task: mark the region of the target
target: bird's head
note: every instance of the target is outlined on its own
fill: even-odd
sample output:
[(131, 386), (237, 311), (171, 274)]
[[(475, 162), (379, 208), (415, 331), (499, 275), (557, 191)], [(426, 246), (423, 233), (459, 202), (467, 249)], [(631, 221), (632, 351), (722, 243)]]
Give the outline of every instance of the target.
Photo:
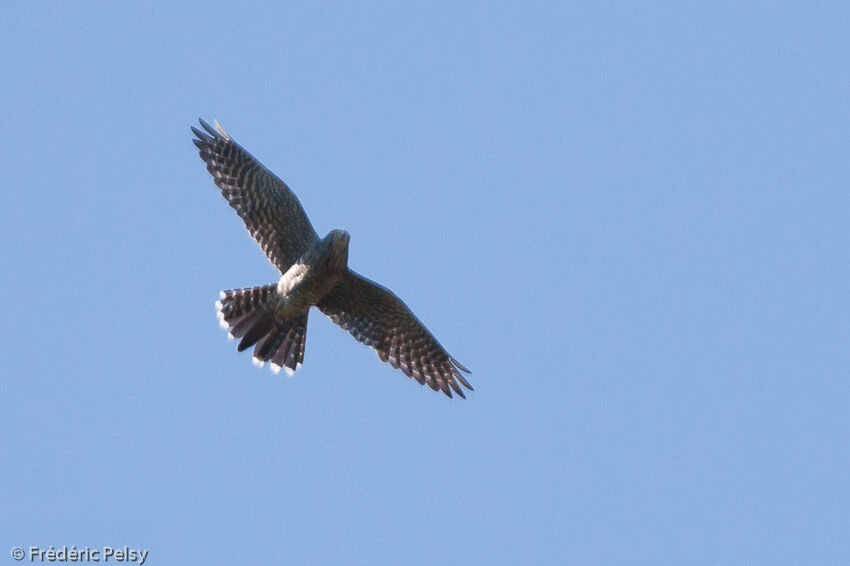
[(325, 244), (329, 247), (330, 262), (335, 268), (342, 269), (347, 269), (348, 249), (350, 238), (349, 232), (342, 229), (334, 229), (324, 239)]
[(350, 235), (346, 230), (342, 229), (334, 229), (327, 235), (326, 239), (328, 239), (336, 245), (341, 245), (342, 242), (346, 247), (350, 239)]

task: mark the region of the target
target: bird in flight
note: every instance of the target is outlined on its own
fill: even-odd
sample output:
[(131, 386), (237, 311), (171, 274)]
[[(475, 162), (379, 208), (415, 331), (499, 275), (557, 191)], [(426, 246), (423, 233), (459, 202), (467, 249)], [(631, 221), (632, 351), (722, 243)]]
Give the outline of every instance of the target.
[(282, 368), (291, 376), (303, 362), (309, 309), (314, 306), (362, 343), (374, 349), (380, 359), (423, 384), (452, 398), (452, 391), (465, 399), (463, 388), (473, 389), (462, 373), (471, 373), (448, 353), (402, 301), (388, 289), (348, 269), (349, 233), (337, 228), (320, 240), (297, 198), (287, 185), (233, 140), (216, 120), (214, 128), (200, 119), (203, 130), (191, 128), (196, 137), (193, 141), (222, 195), (243, 220), (249, 232), (281, 275), (277, 282), (254, 287), (222, 291), (215, 305), (221, 326), (229, 330), (229, 338), (239, 338), (238, 352), (254, 346), (253, 361), (260, 368), (268, 361), (274, 374)]

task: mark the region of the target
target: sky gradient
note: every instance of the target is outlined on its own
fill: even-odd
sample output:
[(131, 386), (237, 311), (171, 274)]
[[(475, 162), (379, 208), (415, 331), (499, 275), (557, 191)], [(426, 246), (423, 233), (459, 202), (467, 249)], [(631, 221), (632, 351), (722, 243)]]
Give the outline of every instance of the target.
[[(135, 547), (150, 551), (146, 564), (839, 564), (850, 559), (845, 533), (850, 522), (850, 191), (850, 10), (844, 3), (580, 4), (437, 3), (426, 6), (312, 3), (63, 4), (6, 2), (0, 10), (3, 201), (0, 223), (5, 322), (0, 330), (0, 553), (16, 546)], [(472, 375), (468, 400), (448, 400), (395, 371), (316, 311), (311, 312), (304, 365), (292, 379), (254, 368), (217, 325), (213, 304), (220, 290), (273, 282), (278, 276), (211, 181), (190, 139), (197, 118), (218, 119), (234, 138), (290, 185), (321, 235), (337, 227), (350, 231), (350, 267), (394, 290)]]

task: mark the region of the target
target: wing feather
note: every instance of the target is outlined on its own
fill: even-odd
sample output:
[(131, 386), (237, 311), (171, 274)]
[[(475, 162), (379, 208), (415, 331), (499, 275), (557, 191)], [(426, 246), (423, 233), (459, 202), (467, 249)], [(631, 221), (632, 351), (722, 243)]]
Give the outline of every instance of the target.
[(472, 373), (453, 358), (401, 300), (389, 290), (349, 270), (332, 290), (317, 304), (318, 308), (336, 324), (348, 331), (359, 341), (375, 350), (379, 358), (421, 383), (452, 398), (452, 391), (465, 398), (461, 384), (469, 390), (474, 390), (461, 372)]
[(234, 141), (216, 121), (216, 128), (199, 119), (203, 132), (195, 127), (191, 128), (196, 137), (193, 141), (215, 182), (224, 197), (245, 223), (246, 227), (273, 265), (283, 273), (317, 240), (317, 235), (297, 198), (282, 180), (276, 176)]

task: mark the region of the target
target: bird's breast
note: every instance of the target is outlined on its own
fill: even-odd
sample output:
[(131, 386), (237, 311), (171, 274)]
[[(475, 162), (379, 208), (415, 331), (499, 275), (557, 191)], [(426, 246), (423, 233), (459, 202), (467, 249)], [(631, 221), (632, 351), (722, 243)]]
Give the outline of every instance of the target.
[(335, 286), (341, 275), (337, 270), (323, 269), (323, 264), (314, 265), (303, 263), (295, 263), (281, 277), (277, 285), (277, 291), (281, 298), (281, 308), (287, 311), (300, 312), (316, 304)]
[(281, 277), (277, 285), (277, 290), (280, 295), (285, 298), (291, 295), (304, 285), (310, 278), (311, 266), (304, 263), (294, 263)]

